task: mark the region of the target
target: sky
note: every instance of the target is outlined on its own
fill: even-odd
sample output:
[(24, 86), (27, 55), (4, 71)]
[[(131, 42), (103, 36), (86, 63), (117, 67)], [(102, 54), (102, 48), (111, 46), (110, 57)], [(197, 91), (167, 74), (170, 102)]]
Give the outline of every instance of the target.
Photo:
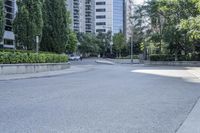
[(144, 0), (134, 0), (134, 3), (137, 4), (143, 4)]

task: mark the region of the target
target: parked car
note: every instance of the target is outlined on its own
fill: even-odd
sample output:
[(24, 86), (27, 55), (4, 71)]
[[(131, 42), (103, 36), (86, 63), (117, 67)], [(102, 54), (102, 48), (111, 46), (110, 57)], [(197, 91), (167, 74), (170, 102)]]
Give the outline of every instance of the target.
[(80, 56), (76, 55), (72, 55), (74, 54), (70, 55), (69, 56), (69, 60), (74, 61), (76, 61), (80, 60)]

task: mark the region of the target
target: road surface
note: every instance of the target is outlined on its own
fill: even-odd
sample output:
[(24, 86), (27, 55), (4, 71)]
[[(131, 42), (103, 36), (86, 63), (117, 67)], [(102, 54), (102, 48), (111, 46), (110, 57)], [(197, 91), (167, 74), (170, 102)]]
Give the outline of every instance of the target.
[(0, 132), (3, 133), (175, 133), (176, 131), (184, 121), (197, 101), (200, 95), (199, 79), (183, 68), (175, 67), (152, 67), (124, 65), (98, 65), (94, 64), (94, 68), (89, 71), (69, 74), (52, 77), (37, 78), (17, 80), (0, 81)]

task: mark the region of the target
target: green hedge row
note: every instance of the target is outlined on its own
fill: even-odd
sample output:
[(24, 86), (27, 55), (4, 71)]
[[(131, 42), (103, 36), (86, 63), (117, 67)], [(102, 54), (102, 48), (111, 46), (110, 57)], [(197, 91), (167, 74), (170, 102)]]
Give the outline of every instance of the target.
[(150, 55), (150, 61), (175, 61), (175, 56), (171, 55), (165, 55), (161, 54), (163, 55), (159, 54), (153, 54), (155, 55)]
[(29, 53), (13, 52), (0, 52), (0, 64), (11, 64), (28, 63), (63, 63), (68, 61), (68, 57), (65, 55), (54, 54), (38, 53), (40, 54), (34, 53)]
[[(150, 55), (150, 61), (175, 61), (175, 55), (169, 55), (157, 54), (153, 54), (155, 55)], [(200, 54), (191, 54), (189, 55), (180, 55), (176, 58), (178, 58), (178, 61), (200, 61)]]

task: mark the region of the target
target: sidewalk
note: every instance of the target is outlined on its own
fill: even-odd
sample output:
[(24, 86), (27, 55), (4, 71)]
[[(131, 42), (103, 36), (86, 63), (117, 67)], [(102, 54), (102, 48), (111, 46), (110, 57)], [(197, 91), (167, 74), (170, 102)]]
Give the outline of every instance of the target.
[(25, 74), (21, 74), (5, 75), (0, 75), (0, 81), (13, 80), (23, 79), (32, 78), (47, 77), (55, 76), (60, 75), (68, 74), (73, 73), (82, 72), (91, 70), (94, 67), (91, 65), (82, 65), (80, 66), (72, 66), (68, 69), (56, 71), (43, 72), (37, 73)]
[[(181, 126), (176, 133), (200, 133), (200, 99), (199, 99), (190, 113), (187, 118)], [(186, 71), (189, 71), (191, 73), (200, 80), (200, 67), (187, 67), (188, 70)]]

